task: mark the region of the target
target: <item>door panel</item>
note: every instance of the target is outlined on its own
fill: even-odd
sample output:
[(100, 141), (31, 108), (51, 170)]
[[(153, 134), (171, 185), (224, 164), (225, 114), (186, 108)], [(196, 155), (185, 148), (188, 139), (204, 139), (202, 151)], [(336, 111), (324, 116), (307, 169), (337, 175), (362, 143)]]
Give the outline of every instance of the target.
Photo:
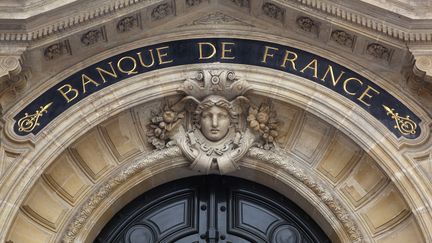
[(231, 177), (212, 175), (185, 179), (172, 182), (154, 189), (137, 198), (114, 216), (101, 232), (94, 243), (152, 243), (156, 242), (161, 243), (300, 243), (317, 242), (321, 243), (330, 242), (328, 238), (309, 216), (289, 200), (269, 189), (251, 182)]

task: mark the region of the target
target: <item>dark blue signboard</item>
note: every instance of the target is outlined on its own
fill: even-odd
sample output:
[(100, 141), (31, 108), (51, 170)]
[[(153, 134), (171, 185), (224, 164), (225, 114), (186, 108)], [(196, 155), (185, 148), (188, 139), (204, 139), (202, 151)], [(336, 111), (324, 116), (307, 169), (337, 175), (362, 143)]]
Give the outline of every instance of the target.
[(326, 87), (354, 102), (365, 110), (386, 126), (396, 137), (417, 138), (421, 133), (418, 124), (422, 121), (418, 117), (396, 98), (368, 79), (337, 63), (311, 53), (291, 47), (260, 41), (242, 39), (220, 38), (208, 38), (204, 39), (191, 39), (168, 42), (134, 49), (103, 60), (77, 72), (53, 86), (38, 97), (14, 117), (15, 121), (14, 130), (18, 135), (23, 136), (31, 133), (36, 135), (50, 122), (70, 107), (86, 97), (108, 86), (133, 76), (159, 69), (189, 64), (210, 63), (231, 63), (265, 67), (303, 77), (305, 82), (313, 82)]

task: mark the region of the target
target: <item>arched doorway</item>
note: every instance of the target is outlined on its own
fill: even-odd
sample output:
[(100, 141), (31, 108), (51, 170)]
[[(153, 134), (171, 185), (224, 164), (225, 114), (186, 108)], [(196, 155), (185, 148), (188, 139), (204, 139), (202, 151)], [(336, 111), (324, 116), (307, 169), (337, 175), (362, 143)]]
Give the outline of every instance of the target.
[(328, 238), (315, 222), (302, 210), (292, 202), (281, 195), (263, 186), (246, 180), (233, 177), (211, 175), (209, 176), (198, 176), (174, 181), (163, 185), (149, 191), (134, 200), (117, 213), (104, 228), (96, 239), (94, 243), (108, 243), (112, 242), (139, 243), (167, 242), (186, 243), (214, 243), (218, 242), (235, 243), (258, 243), (265, 242), (280, 243), (317, 242), (321, 243), (330, 242)]

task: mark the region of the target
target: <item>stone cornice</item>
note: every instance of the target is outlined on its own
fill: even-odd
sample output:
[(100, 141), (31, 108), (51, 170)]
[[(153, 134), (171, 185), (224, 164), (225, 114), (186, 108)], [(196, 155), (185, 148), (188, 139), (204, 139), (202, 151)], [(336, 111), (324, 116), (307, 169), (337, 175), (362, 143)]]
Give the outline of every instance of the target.
[[(346, 3), (335, 2), (324, 0), (282, 0), (283, 3), (293, 6), (299, 6), (303, 9), (307, 8), (308, 10), (315, 11), (326, 14), (326, 15), (343, 21), (343, 23), (360, 27), (365, 30), (372, 31), (397, 40), (405, 42), (432, 42), (432, 37), (431, 20), (415, 20), (407, 18), (396, 13), (385, 10), (375, 6), (369, 6), (366, 4), (353, 1)], [(362, 10), (354, 10), (355, 8)]]
[[(76, 1), (66, 6), (62, 5), (52, 10), (36, 16), (20, 21), (7, 16), (0, 21), (0, 41), (15, 42), (30, 42), (40, 40), (52, 35), (57, 35), (63, 32), (67, 32), (79, 26), (84, 26), (97, 19), (101, 19), (105, 22), (114, 17), (114, 13), (121, 15), (120, 10), (133, 11), (137, 11), (153, 3), (162, 2), (158, 0), (100, 0), (85, 3)], [(296, 8), (307, 12), (311, 15), (320, 14), (339, 20), (341, 24), (348, 25), (385, 36), (398, 41), (411, 43), (420, 42), (432, 42), (432, 29), (430, 28), (432, 20), (426, 19), (411, 19), (393, 12), (362, 2), (355, 2), (343, 3), (326, 0), (279, 0), (278, 3), (289, 8)], [(49, 12), (51, 17), (46, 17)], [(72, 9), (76, 11), (69, 11)]]
[(23, 22), (21, 21), (6, 19), (0, 20), (0, 26), (1, 27), (13, 30), (0, 30), (0, 41), (13, 42), (30, 42), (39, 40), (54, 35), (58, 35), (59, 33), (71, 31), (79, 26), (84, 26), (98, 19), (104, 19), (106, 22), (110, 18), (116, 17), (113, 14), (126, 9), (130, 11), (137, 11), (136, 5), (141, 4), (148, 5), (152, 3), (160, 2), (160, 0), (118, 0), (114, 1), (106, 0), (78, 4), (80, 8), (78, 11), (70, 11), (69, 8), (78, 8), (71, 6), (63, 7), (52, 11), (52, 21), (46, 21), (47, 16), (40, 17), (36, 16)]

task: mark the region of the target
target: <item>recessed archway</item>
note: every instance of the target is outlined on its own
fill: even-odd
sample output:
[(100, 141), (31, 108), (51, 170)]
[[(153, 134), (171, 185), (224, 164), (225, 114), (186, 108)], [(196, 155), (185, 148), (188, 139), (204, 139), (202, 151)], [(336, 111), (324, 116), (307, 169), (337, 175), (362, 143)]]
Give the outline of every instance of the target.
[[(398, 237), (423, 242), (421, 225), (412, 209), (412, 201), (402, 195), (399, 182), (394, 183), (387, 174), (392, 162), (378, 151), (389, 144), (378, 144), (363, 132), (377, 127), (367, 123), (368, 116), (360, 117), (354, 105), (349, 103), (335, 103), (339, 98), (318, 87), (308, 85), (300, 79), (288, 75), (276, 76), (267, 70), (252, 70), (248, 67), (230, 66), (239, 75), (243, 75), (255, 87), (254, 100), (272, 98), (279, 117), (284, 122), (279, 142), (281, 150), (277, 153), (269, 153), (253, 148), (240, 163), (241, 169), (232, 175), (255, 181), (274, 189), (294, 201), (313, 217), (334, 242), (373, 241), (389, 241), (396, 235), (390, 230), (397, 229)], [(62, 134), (64, 141), (70, 144), (66, 150), (57, 152), (54, 160), (48, 164), (22, 203), (9, 233), (9, 239), (19, 242), (25, 240), (25, 230), (32, 230), (32, 240), (38, 239), (42, 242), (54, 242), (62, 240), (91, 242), (105, 223), (123, 206), (139, 195), (156, 186), (175, 179), (194, 175), (178, 149), (173, 148), (165, 151), (153, 151), (145, 137), (145, 129), (152, 109), (158, 108), (164, 100), (173, 98), (174, 91), (183, 78), (191, 75), (202, 67), (191, 66), (186, 69), (175, 68), (159, 72), (157, 79), (152, 75), (144, 75), (127, 80), (110, 91), (120, 95), (114, 98), (104, 91), (86, 100), (87, 104), (102, 108), (96, 114), (89, 110), (81, 110), (81, 114), (71, 112), (59, 121), (70, 128), (66, 131), (54, 126), (49, 128), (47, 134)], [(205, 67), (221, 70), (225, 65), (215, 64)], [(135, 85), (145, 79), (149, 85), (145, 88)], [(348, 138), (346, 134), (354, 134), (354, 138)], [(358, 128), (359, 122), (367, 127)], [(122, 88), (130, 91), (122, 94)], [(84, 115), (87, 122), (81, 122)], [(386, 207), (390, 202), (394, 207)], [(271, 87), (267, 80), (273, 81)]]

